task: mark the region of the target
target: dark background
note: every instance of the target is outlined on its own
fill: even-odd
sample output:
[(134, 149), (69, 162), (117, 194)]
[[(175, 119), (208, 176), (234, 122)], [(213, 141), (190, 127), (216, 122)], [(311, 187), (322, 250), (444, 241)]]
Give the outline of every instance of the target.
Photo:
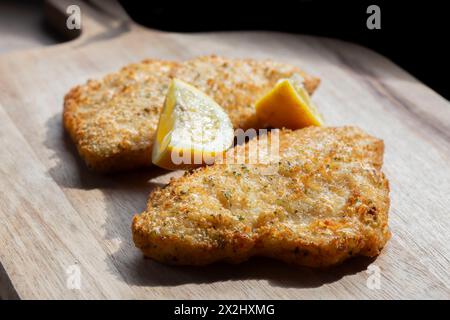
[[(334, 1), (312, 0), (282, 1), (278, 0), (266, 1), (190, 1), (178, 2), (128, 1), (119, 1), (127, 12), (136, 22), (149, 27), (169, 31), (188, 32), (226, 30), (271, 30), (339, 38), (366, 46), (384, 55), (445, 97), (450, 100), (449, 71), (450, 52), (447, 43), (450, 37), (450, 10), (446, 10), (445, 1), (424, 1), (416, 3), (412, 1)], [(381, 10), (381, 30), (370, 30), (366, 28), (367, 7), (372, 4), (378, 5)]]

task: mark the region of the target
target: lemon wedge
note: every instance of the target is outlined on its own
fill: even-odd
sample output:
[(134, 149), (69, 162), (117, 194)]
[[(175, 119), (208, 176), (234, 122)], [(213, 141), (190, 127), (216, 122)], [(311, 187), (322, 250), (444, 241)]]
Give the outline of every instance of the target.
[(160, 117), (152, 153), (152, 161), (155, 165), (172, 170), (193, 168), (203, 164), (212, 164), (217, 156), (221, 156), (233, 143), (234, 133), (230, 119), (220, 105), (204, 93), (191, 85), (178, 79), (173, 79), (169, 86), (162, 112)]
[(308, 93), (303, 86), (301, 80), (294, 77), (287, 79), (280, 79), (273, 89), (256, 102), (255, 106), (257, 119), (261, 127), (266, 127), (298, 129), (308, 126), (320, 126), (324, 124), (323, 119), (316, 107), (312, 102)]

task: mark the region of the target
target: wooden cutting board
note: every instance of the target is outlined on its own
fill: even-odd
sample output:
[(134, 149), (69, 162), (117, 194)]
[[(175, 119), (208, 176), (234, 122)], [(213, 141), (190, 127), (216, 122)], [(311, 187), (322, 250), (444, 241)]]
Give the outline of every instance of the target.
[[(237, 32), (186, 34), (161, 32), (145, 29), (133, 23), (114, 6), (103, 8), (81, 5), (83, 29), (81, 37), (64, 44), (0, 56), (0, 294), (2, 298), (142, 298), (149, 299), (172, 298), (206, 299), (217, 298), (275, 298), (280, 299), (355, 298), (450, 298), (450, 103), (385, 58), (365, 48), (336, 40), (268, 32)], [(267, 259), (255, 259), (239, 265), (218, 264), (202, 268), (166, 266), (143, 258), (132, 242), (130, 230), (131, 215), (144, 210), (148, 193), (155, 187), (168, 182), (168, 172), (155, 168), (127, 173), (101, 176), (87, 170), (62, 127), (61, 114), (64, 94), (73, 86), (116, 70), (125, 64), (147, 58), (184, 59), (212, 53), (232, 57), (270, 58), (294, 64), (321, 78), (323, 82), (314, 97), (330, 125), (356, 125), (385, 141), (386, 147), (384, 170), (391, 184), (390, 226), (393, 237), (377, 259), (354, 259), (334, 268), (323, 270), (293, 267)], [(52, 20), (64, 29), (65, 21), (61, 17)], [(78, 274), (81, 280), (80, 290), (74, 288)], [(66, 2), (57, 1), (62, 13)], [(376, 288), (377, 270), (381, 286)]]

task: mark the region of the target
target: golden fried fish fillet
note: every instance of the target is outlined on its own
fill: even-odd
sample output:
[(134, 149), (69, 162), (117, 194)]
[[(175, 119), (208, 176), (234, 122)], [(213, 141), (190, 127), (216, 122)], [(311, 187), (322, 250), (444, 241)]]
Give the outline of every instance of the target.
[[(171, 264), (192, 265), (202, 265), (222, 260), (234, 263), (244, 261), (253, 256), (264, 256), (276, 258), (290, 263), (315, 267), (334, 265), (350, 257), (359, 255), (372, 257), (378, 254), (390, 237), (388, 228), (389, 190), (388, 182), (381, 170), (384, 146), (383, 142), (354, 127), (309, 127), (295, 131), (282, 130), (280, 134), (280, 159), (264, 164), (251, 164), (219, 163), (198, 169), (170, 182), (166, 187), (154, 191), (149, 198), (147, 210), (133, 219), (132, 231), (135, 244), (148, 257)], [(256, 138), (244, 146), (237, 147), (243, 149), (257, 143)]]
[(154, 136), (170, 79), (176, 77), (189, 83), (204, 91), (219, 103), (229, 115), (235, 128), (247, 128), (255, 126), (253, 104), (259, 97), (271, 89), (278, 80), (297, 74), (303, 78), (305, 88), (312, 94), (319, 83), (319, 79), (307, 75), (295, 66), (264, 60), (259, 61), (250, 59), (229, 59), (213, 56), (205, 56), (182, 62), (155, 60), (148, 60), (126, 66), (118, 72), (108, 75), (101, 80), (90, 80), (84, 85), (75, 87), (65, 96), (63, 118), (64, 126), (75, 143), (80, 154), (90, 168), (101, 172), (129, 169), (151, 165), (151, 153)]

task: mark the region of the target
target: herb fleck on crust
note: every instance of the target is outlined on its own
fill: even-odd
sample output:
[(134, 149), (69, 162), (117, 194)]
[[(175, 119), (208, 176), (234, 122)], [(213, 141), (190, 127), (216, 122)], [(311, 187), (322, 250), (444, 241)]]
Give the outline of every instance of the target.
[[(148, 257), (171, 264), (202, 265), (221, 260), (237, 263), (254, 256), (268, 256), (294, 264), (318, 267), (337, 264), (350, 257), (359, 255), (372, 257), (378, 255), (390, 236), (388, 229), (389, 191), (388, 182), (381, 170), (384, 149), (383, 142), (354, 127), (329, 128), (323, 127), (309, 127), (301, 130), (293, 131), (284, 130), (280, 134), (280, 159), (263, 165), (220, 163), (198, 169), (170, 182), (166, 187), (158, 189), (150, 195), (146, 211), (134, 217), (132, 225), (133, 238), (136, 246)], [(258, 141), (252, 140), (247, 145), (236, 148), (247, 148)]]

